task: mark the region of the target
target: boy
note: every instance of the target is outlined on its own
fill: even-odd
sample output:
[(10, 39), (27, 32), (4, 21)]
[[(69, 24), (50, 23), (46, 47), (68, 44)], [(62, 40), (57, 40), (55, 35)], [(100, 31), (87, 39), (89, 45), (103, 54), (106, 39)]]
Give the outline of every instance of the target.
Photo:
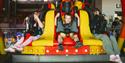
[(55, 16), (55, 24), (57, 25), (56, 32), (59, 33), (58, 38), (58, 44), (59, 42), (58, 48), (59, 50), (63, 50), (64, 49), (62, 44), (63, 40), (66, 36), (70, 36), (76, 43), (75, 48), (79, 48), (80, 47), (84, 45), (79, 41), (79, 39), (77, 33), (78, 33), (78, 29), (77, 26), (79, 26), (79, 17), (76, 12), (75, 15), (74, 19), (72, 19), (72, 16), (68, 13), (67, 12), (64, 16), (64, 21), (62, 21), (62, 19), (60, 17), (60, 13), (56, 13), (58, 14)]

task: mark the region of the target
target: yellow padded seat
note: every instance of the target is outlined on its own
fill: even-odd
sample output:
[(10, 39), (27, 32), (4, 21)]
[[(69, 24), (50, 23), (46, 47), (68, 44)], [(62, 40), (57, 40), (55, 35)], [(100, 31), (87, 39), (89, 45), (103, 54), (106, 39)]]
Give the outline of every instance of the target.
[(82, 4), (84, 4), (80, 1), (76, 1), (75, 4), (76, 7), (78, 7), (78, 9), (82, 9)]
[(90, 30), (89, 21), (89, 17), (87, 12), (83, 10), (80, 10), (80, 33), (81, 37), (83, 40), (83, 44), (86, 45), (102, 45), (102, 41), (98, 39), (94, 38), (94, 37)]
[(98, 45), (102, 46), (103, 45), (101, 40), (95, 39), (84, 39), (83, 41), (84, 45)]
[(51, 5), (51, 9), (55, 9), (55, 6), (52, 2)]
[(32, 46), (53, 46), (54, 34), (54, 10), (51, 10), (47, 12), (45, 19), (45, 25), (44, 32), (39, 40), (37, 40), (32, 43)]
[(0, 39), (0, 54), (5, 54), (4, 48), (4, 44), (1, 36)]

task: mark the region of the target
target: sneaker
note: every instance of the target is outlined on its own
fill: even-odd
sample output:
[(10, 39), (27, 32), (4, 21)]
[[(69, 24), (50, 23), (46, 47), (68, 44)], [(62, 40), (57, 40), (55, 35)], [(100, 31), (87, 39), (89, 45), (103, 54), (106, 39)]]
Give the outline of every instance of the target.
[(15, 49), (14, 49), (10, 47), (6, 49), (3, 49), (7, 52), (13, 52), (11, 53), (15, 52)]
[(24, 50), (23, 49), (19, 44), (18, 46), (14, 46), (15, 49), (20, 52)]
[(84, 45), (80, 42), (77, 42), (75, 46), (75, 48), (79, 48)]
[(114, 61), (118, 63), (123, 63), (119, 55), (116, 55), (117, 59)]
[(61, 52), (62, 51), (64, 50), (63, 45), (59, 45), (58, 48)]
[(15, 47), (16, 50), (21, 52), (22, 50), (23, 52), (23, 48), (21, 47)]
[(118, 58), (114, 55), (110, 55), (110, 61), (116, 62), (114, 61)]

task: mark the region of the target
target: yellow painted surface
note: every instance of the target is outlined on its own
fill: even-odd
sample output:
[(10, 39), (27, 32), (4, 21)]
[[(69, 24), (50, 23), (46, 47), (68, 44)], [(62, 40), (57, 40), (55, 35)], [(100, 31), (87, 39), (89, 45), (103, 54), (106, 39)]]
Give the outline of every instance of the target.
[(55, 9), (55, 5), (53, 4), (51, 4), (51, 9)]
[(105, 53), (105, 52), (102, 46), (90, 46), (90, 54), (92, 54), (96, 55)]
[(95, 39), (83, 39), (83, 44), (86, 45), (98, 45), (102, 46), (103, 45), (101, 40)]
[(53, 46), (54, 34), (54, 10), (51, 10), (47, 12), (45, 19), (45, 25), (44, 32), (39, 40), (37, 40), (32, 43), (32, 46)]
[(32, 46), (53, 46), (53, 40), (51, 39), (45, 39), (47, 40), (43, 39), (41, 39), (34, 41), (32, 44)]
[(22, 53), (23, 54), (39, 54), (44, 55), (45, 53), (45, 47), (32, 46), (28, 46), (24, 47), (24, 49)]
[(94, 37), (90, 30), (89, 21), (89, 17), (87, 12), (83, 10), (80, 10), (80, 33), (81, 37), (83, 40), (83, 44), (86, 45), (90, 45), (90, 54), (100, 54), (104, 53), (104, 51), (102, 47), (102, 45), (103, 45), (101, 40), (94, 38)]
[(77, 1), (76, 0), (75, 5), (78, 9), (82, 9), (82, 2), (81, 1)]
[(92, 39), (93, 35), (90, 30), (89, 21), (89, 17), (87, 12), (82, 10), (80, 10), (80, 34), (82, 39), (87, 39), (91, 37)]
[(93, 35), (90, 30), (89, 21), (89, 17), (87, 12), (82, 10), (80, 10), (80, 33), (82, 40), (83, 38), (83, 43), (86, 45), (102, 45), (102, 41), (98, 39), (95, 39)]
[(118, 41), (118, 46), (120, 50), (121, 50), (125, 40), (124, 38), (119, 38)]
[(0, 54), (5, 54), (4, 48), (4, 44), (1, 36), (0, 39)]

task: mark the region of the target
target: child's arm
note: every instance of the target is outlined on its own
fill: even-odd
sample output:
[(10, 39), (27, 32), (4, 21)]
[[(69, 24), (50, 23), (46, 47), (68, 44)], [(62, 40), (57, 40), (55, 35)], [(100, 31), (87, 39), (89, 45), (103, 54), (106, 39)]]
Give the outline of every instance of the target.
[(29, 19), (31, 18), (27, 17), (24, 19), (24, 21), (23, 25), (25, 22), (26, 26), (26, 31), (30, 30), (29, 29)]
[(43, 29), (44, 25), (43, 24), (39, 18), (38, 15), (34, 14), (34, 20), (37, 21), (38, 24), (41, 29)]
[(77, 17), (78, 21), (78, 26), (79, 28), (80, 21), (79, 17), (77, 13), (75, 13), (75, 17)]
[(56, 13), (58, 14), (55, 16), (55, 26), (57, 23), (57, 19), (60, 15), (60, 13)]

